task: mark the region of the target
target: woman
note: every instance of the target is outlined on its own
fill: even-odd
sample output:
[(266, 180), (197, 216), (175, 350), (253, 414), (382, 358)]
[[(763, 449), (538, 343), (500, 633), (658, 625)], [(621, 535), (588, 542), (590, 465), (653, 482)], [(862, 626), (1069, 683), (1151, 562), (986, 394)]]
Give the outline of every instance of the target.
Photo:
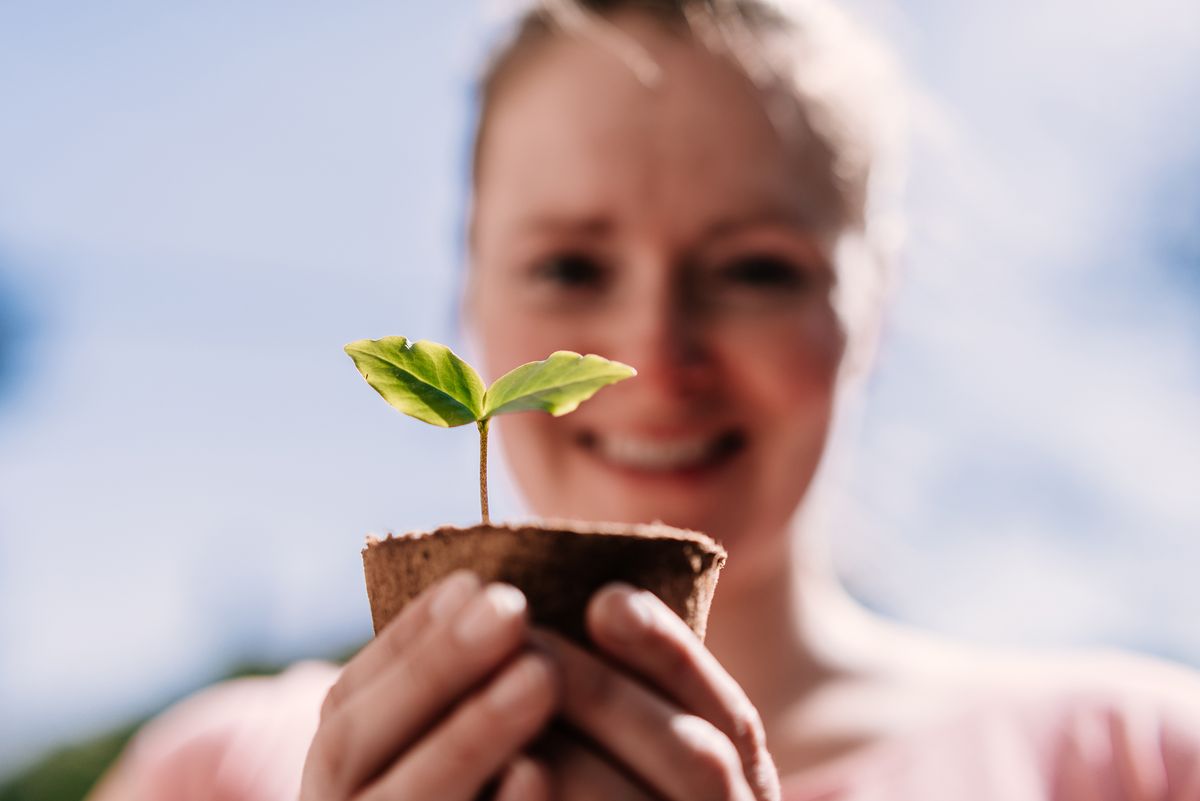
[[(270, 681), (221, 687), (188, 702), (148, 728), (99, 797), (287, 798), (318, 799), (473, 798), (490, 786), (500, 799), (1058, 799), (1200, 799), (1200, 681), (1182, 670), (1129, 657), (1026, 658), (943, 643), (869, 616), (839, 590), (805, 510), (841, 393), (867, 362), (882, 277), (870, 131), (858, 113), (871, 103), (843, 68), (866, 52), (827, 8), (807, 5), (788, 16), (754, 3), (598, 1), (530, 16), (486, 77), (475, 155), (466, 318), (489, 377), (563, 347), (636, 365), (640, 377), (607, 389), (571, 416), (521, 415), (499, 420), (510, 466), (532, 509), (540, 515), (628, 521), (660, 520), (714, 534), (730, 551), (703, 645), (654, 597), (617, 585), (598, 593), (588, 611), (596, 655), (530, 627), (520, 592), (457, 573), (423, 596), (341, 670), (308, 664)], [(586, 736), (572, 742), (536, 739), (557, 716)]]

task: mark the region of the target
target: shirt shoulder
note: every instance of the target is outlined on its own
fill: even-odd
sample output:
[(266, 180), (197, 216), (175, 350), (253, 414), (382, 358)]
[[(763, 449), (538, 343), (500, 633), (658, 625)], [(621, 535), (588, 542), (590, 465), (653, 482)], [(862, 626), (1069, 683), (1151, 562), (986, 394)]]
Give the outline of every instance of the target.
[(123, 784), (130, 796), (141, 801), (273, 801), (298, 798), (302, 770), (308, 747), (317, 728), (322, 702), (341, 669), (330, 662), (300, 661), (276, 676), (239, 678), (210, 686), (174, 705), (141, 729), (122, 758), (120, 769)]
[(1124, 793), (1116, 798), (1200, 801), (1200, 674), (1181, 665), (1116, 650), (1091, 652), (1064, 658), (1049, 668), (1047, 685), (1027, 702), (1033, 709), (1043, 703), (1054, 734), (1053, 743), (1057, 751), (1055, 779), (1063, 798), (1104, 797), (1095, 777), (1109, 776), (1109, 784), (1123, 788)]
[(820, 773), (817, 781), (785, 783), (785, 801), (896, 801), (913, 798), (936, 801), (970, 798), (981, 801), (1200, 801), (1200, 674), (1185, 667), (1120, 651), (1045, 653), (979, 651), (905, 691), (941, 696), (945, 712), (898, 737), (883, 741)]

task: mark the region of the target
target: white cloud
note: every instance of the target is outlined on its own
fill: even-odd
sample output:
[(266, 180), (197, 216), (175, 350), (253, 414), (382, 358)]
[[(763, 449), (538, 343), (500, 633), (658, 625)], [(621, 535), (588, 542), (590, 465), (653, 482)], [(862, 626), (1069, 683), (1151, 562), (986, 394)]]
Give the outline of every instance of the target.
[[(1135, 6), (1021, 2), (995, 6), (964, 4), (917, 8), (898, 21), (895, 7), (873, 10), (922, 52), (913, 56), (927, 93), (915, 117), (922, 145), (913, 166), (912, 222), (905, 272), (849, 493), (862, 507), (855, 539), (841, 544), (843, 560), (864, 593), (902, 615), (948, 630), (1010, 640), (1097, 640), (1157, 647), (1200, 663), (1200, 642), (1192, 632), (1163, 625), (1163, 613), (1200, 604), (1186, 565), (1200, 564), (1200, 369), (1200, 347), (1192, 320), (1200, 300), (1173, 283), (1155, 237), (1179, 234), (1157, 225), (1156, 187), (1179, 163), (1200, 163), (1194, 132), (1200, 115), (1188, 101), (1200, 95), (1200, 7), (1160, 2)], [(1042, 611), (1036, 618), (1019, 615), (1022, 598)]]

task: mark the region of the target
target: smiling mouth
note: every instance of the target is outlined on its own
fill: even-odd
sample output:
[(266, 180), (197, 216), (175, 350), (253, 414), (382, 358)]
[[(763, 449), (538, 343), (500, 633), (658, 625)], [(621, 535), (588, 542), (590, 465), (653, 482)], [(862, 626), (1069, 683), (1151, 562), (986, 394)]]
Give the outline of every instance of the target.
[(653, 438), (622, 434), (599, 434), (593, 431), (580, 432), (576, 440), (585, 450), (610, 467), (642, 474), (688, 474), (705, 472), (724, 465), (746, 446), (746, 436), (741, 431), (732, 430), (713, 435), (699, 435), (669, 438)]

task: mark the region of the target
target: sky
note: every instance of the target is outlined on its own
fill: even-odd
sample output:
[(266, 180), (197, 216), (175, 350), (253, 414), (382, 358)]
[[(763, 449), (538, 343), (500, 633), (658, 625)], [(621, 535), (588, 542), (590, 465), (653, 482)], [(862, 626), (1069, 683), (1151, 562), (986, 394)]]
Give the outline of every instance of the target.
[[(340, 346), (359, 337), (399, 334), (463, 345), (454, 311), (472, 84), (497, 13), (473, 3), (113, 3), (97, 6), (18, 0), (0, 5), (0, 349), (0, 776), (48, 747), (145, 713), (243, 660), (284, 660), (345, 650), (371, 633), (358, 552), (365, 533), (473, 520), (475, 432), (408, 425), (362, 386)], [(1200, 583), (1200, 204), (1200, 6), (1180, 0), (1130, 4), (1021, 0), (1005, 4), (857, 0), (849, 6), (894, 48), (914, 87), (907, 237), (875, 372), (854, 406), (823, 478), (836, 502), (834, 552), (850, 588), (869, 605), (902, 620), (975, 641), (1034, 646), (1117, 645), (1200, 666)], [(523, 514), (497, 458), (492, 469), (493, 517)]]

